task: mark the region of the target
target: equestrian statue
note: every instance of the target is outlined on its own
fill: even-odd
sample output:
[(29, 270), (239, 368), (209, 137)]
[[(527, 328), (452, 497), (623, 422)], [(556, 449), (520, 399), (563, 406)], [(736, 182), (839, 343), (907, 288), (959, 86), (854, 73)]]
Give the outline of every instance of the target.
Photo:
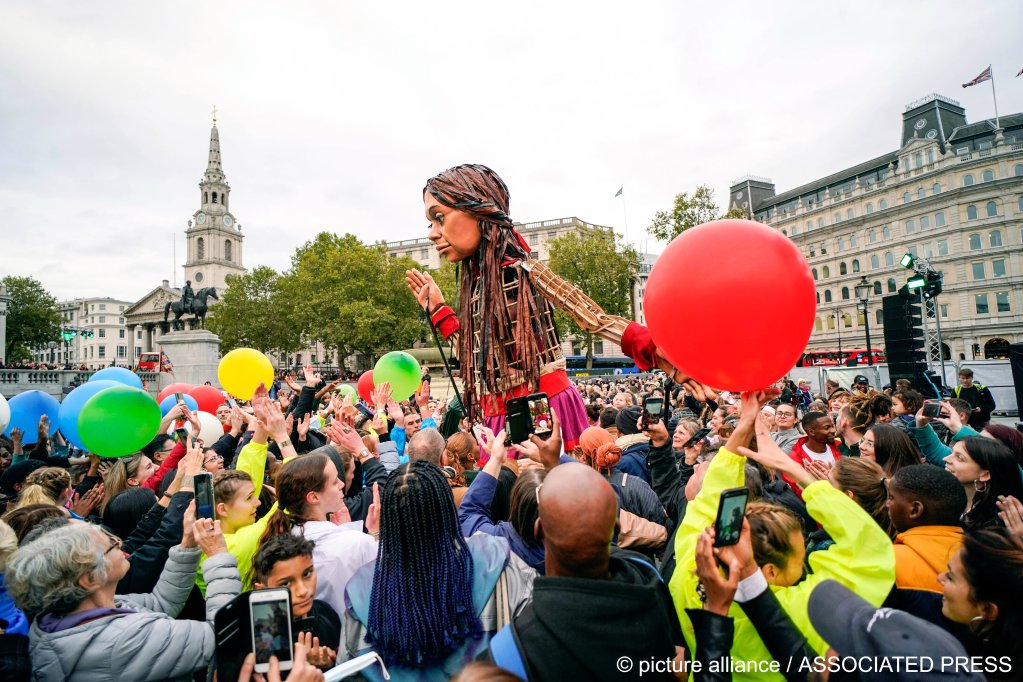
[(174, 317), (172, 325), (174, 331), (184, 330), (184, 323), (180, 320), (183, 315), (190, 314), (194, 315), (194, 322), (198, 323), (199, 327), (205, 329), (205, 320), (208, 309), (207, 298), (220, 299), (214, 287), (201, 288), (198, 292), (193, 293), (190, 281), (186, 281), (185, 286), (182, 291), (182, 298), (178, 301), (168, 301), (165, 305), (164, 312), (165, 316), (164, 323), (168, 324), (169, 314), (173, 311)]

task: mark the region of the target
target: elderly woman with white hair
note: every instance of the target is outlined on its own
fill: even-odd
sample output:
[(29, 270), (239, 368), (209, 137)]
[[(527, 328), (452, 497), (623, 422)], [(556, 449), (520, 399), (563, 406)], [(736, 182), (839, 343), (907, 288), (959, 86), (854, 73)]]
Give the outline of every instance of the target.
[[(217, 521), (195, 518), (194, 502), (185, 513), (182, 545), (172, 548), (157, 585), (151, 594), (115, 595), (116, 585), (129, 569), (128, 559), (121, 550), (122, 541), (99, 527), (77, 522), (48, 532), (18, 549), (7, 567), (6, 585), (16, 604), (33, 618), (29, 634), (33, 679), (94, 680), (106, 679), (145, 680), (186, 680), (211, 662), (216, 645), (212, 621), (217, 611), (242, 591), (235, 557), (229, 554)], [(206, 622), (175, 620), (193, 587), (201, 553), (207, 554), (202, 570), (207, 582)]]

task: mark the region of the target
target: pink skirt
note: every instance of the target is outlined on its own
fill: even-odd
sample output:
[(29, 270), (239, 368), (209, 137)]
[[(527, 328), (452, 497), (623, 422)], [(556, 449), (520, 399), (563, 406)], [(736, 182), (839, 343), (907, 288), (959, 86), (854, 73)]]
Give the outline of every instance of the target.
[[(549, 402), (561, 425), (564, 452), (569, 453), (577, 446), (581, 434), (589, 425), (582, 396), (573, 384), (564, 390), (549, 397)], [(484, 424), (496, 433), (505, 428), (506, 414), (485, 417)], [(478, 463), (481, 468), (490, 457), (481, 449)], [(516, 459), (524, 456), (513, 450), (506, 455), (511, 459)]]

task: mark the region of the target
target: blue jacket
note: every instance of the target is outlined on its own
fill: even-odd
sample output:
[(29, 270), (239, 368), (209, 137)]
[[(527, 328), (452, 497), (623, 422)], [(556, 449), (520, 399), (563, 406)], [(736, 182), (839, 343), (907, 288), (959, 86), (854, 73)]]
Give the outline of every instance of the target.
[[(408, 457), (405, 452), (406, 440), (406, 435), (404, 427), (399, 427), (395, 426), (390, 433), (390, 439), (395, 445), (398, 455), (399, 461), (399, 465), (408, 463)], [(437, 428), (437, 424), (434, 418), (428, 418), (423, 420), (421, 429), (431, 428)]]
[(631, 445), (624, 449), (620, 460), (613, 470), (641, 478), (645, 482), (649, 485), (652, 483), (649, 471), (646, 465), (646, 458), (650, 448), (648, 441), (647, 443), (638, 443)]
[(545, 554), (543, 544), (528, 544), (507, 520), (494, 524), (490, 518), (491, 506), (499, 480), (482, 470), (477, 475), (465, 494), (458, 509), (458, 516), (462, 534), (467, 538), (479, 532), (507, 539), (512, 552), (541, 575), (545, 574)]
[(4, 584), (3, 575), (4, 574), (0, 573), (0, 619), (6, 621), (7, 625), (5, 630), (6, 634), (22, 635), (27, 637), (29, 633), (29, 624), (24, 613), (17, 608), (13, 600), (9, 595)]

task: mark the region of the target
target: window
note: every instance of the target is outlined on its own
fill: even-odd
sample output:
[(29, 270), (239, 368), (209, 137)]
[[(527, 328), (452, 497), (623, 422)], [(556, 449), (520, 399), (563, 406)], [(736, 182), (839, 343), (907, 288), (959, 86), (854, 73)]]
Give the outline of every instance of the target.
[(903, 197), (902, 196), (903, 203), (909, 203), (911, 200), (911, 196), (909, 192), (907, 191), (908, 192), (904, 192)]
[(917, 191), (917, 198), (922, 200), (925, 196), (925, 191), (921, 186)]
[(974, 184), (974, 179), (972, 174), (966, 174), (963, 178), (963, 186), (970, 186)]
[(99, 307), (100, 310), (102, 311), (106, 309), (106, 305), (104, 304), (100, 304)]
[(852, 328), (852, 317), (848, 314), (844, 314), (842, 317), (843, 323), (844, 328)]
[(842, 219), (841, 213), (840, 212), (836, 212), (833, 217), (833, 222), (836, 223), (840, 222)]
[(912, 245), (907, 248), (907, 252), (915, 258), (919, 257), (918, 251), (918, 247), (916, 245)]
[(975, 297), (975, 306), (977, 314), (989, 314), (989, 309), (988, 298), (987, 294), (977, 294)]
[(995, 294), (996, 300), (996, 308), (997, 312), (1010, 312), (1009, 297), (1008, 292), (999, 292)]
[(915, 167), (919, 169), (923, 167), (923, 156), (922, 152), (917, 151), (914, 156)]
[(855, 233), (849, 235), (849, 243), (850, 247), (854, 247), (857, 246), (857, 238)]
[(537, 234), (531, 234), (529, 237), (529, 244), (532, 246), (537, 246), (539, 241), (538, 236)]
[(1004, 259), (997, 259), (993, 261), (993, 269), (992, 267), (994, 277), (1002, 277), (1006, 276), (1006, 267)]
[(212, 192), (212, 203), (216, 204), (217, 203), (217, 192)]
[(848, 271), (847, 266), (845, 262), (841, 262), (840, 265), (840, 275), (847, 275)]
[(860, 263), (857, 259), (853, 259), (851, 264), (852, 266), (852, 272), (855, 273), (859, 273), (860, 271)]
[(824, 295), (824, 300), (827, 304), (828, 303), (832, 301), (832, 295), (830, 290), (825, 290)]
[(948, 317), (948, 304), (940, 304), (940, 311), (941, 317), (946, 318)]
[(786, 230), (784, 229), (780, 230), (782, 231), (783, 236), (788, 236), (788, 234)]
[(821, 241), (820, 246), (820, 251), (821, 255), (826, 255), (827, 252), (826, 247), (826, 243)]
[(823, 228), (824, 226), (824, 221), (823, 217), (817, 219), (817, 227), (819, 228)]
[(875, 281), (873, 285), (873, 290), (875, 295), (882, 295), (883, 291), (882, 285), (880, 281)]
[(124, 339), (125, 337), (125, 331), (124, 329), (120, 329), (119, 332), (119, 337), (120, 339)]
[(993, 247), (1001, 247), (1003, 244), (1002, 236), (1000, 230), (992, 230), (989, 236), (990, 246)]
[(887, 209), (888, 205), (887, 200), (882, 198), (879, 202), (879, 209), (882, 210)]
[(978, 219), (978, 212), (976, 206), (971, 204), (967, 208), (967, 220), (974, 220)]
[[(875, 243), (876, 241), (876, 232), (872, 229), (868, 231), (868, 235), (867, 235), (869, 244), (870, 243)], [(1023, 199), (1020, 200), (1023, 201)]]
[(984, 171), (982, 175), (982, 182), (992, 182), (994, 179), (994, 175), (993, 171), (989, 169)]
[(907, 235), (916, 232), (915, 226), (915, 222), (912, 218), (905, 221), (905, 232)]
[(809, 257), (815, 257), (816, 255), (816, 250), (815, 248), (812, 244), (809, 248)]
[(822, 275), (824, 279), (826, 279), (830, 277), (830, 270), (829, 266), (825, 265), (824, 267), (823, 265)]
[(1017, 164), (1014, 168), (1014, 175), (1017, 177), (1023, 177), (1023, 164)]
[(877, 254), (874, 254), (870, 256), (871, 269), (877, 269), (880, 267), (879, 262), (879, 258)]
[(117, 358), (127, 358), (127, 347), (120, 344), (117, 348)]
[(874, 207), (872, 202), (867, 202), (866, 206), (865, 207), (865, 213), (868, 214), (872, 214), (874, 211)]
[(884, 262), (886, 267), (890, 267), (894, 265), (894, 260), (893, 255), (890, 251), (884, 253)]
[(981, 280), (985, 279), (985, 273), (984, 262), (978, 263), (972, 263), (972, 275), (974, 280)]
[(930, 216), (925, 215), (920, 217), (920, 229), (923, 230), (930, 228)]
[(842, 287), (841, 291), (841, 295), (843, 300), (847, 300), (850, 298), (850, 294), (849, 289), (848, 287)]
[(883, 312), (880, 308), (876, 310), (875, 315), (876, 323), (878, 324), (882, 324), (883, 322)]
[(837, 240), (837, 250), (840, 251), (844, 250), (845, 246), (844, 238), (840, 236)]
[(208, 203), (209, 201), (208, 192), (203, 192), (203, 203)]
[(820, 293), (818, 290), (816, 293), (816, 303), (819, 305), (821, 302), (821, 298)]
[(135, 353), (134, 357), (138, 359), (141, 355), (142, 351), (142, 347), (140, 346), (135, 346)]
[(603, 339), (595, 339), (593, 343), (593, 352), (596, 354), (603, 354), (604, 350)]
[(818, 331), (823, 331), (823, 323), (821, 319), (822, 318), (817, 317), (816, 319), (815, 317), (815, 330)]
[(139, 340), (143, 339), (142, 338), (142, 331), (141, 329), (136, 331), (136, 338)]
[(989, 201), (986, 205), (986, 215), (989, 217), (993, 217), (997, 216), (997, 204), (993, 201)]
[(932, 147), (927, 149), (927, 160), (928, 164), (933, 164), (935, 159), (934, 148)]
[(814, 281), (818, 281), (818, 272), (816, 268), (812, 268), (812, 274)]
[(204, 238), (200, 237), (197, 240), (197, 260), (201, 260), (205, 258), (205, 242)]
[(970, 250), (976, 250), (982, 248), (981, 239), (979, 234), (971, 234), (969, 237), (969, 246)]
[(898, 289), (896, 281), (894, 278), (887, 278), (887, 289), (889, 293), (895, 293)]
[(938, 256), (945, 256), (949, 255), (948, 240), (939, 240), (937, 244)]
[(123, 312), (125, 310), (125, 306), (121, 305), (120, 307), (119, 305), (119, 312)]
[(794, 224), (792, 227), (792, 236), (796, 236), (798, 233), (798, 225)]
[(1023, 212), (1023, 197), (1022, 195), (1018, 201), (1018, 210), (1019, 212)]
[(829, 331), (835, 329), (835, 319), (833, 315), (829, 315), (827, 319), (827, 327)]
[(891, 232), (890, 227), (886, 225), (882, 229), (882, 239), (887, 240), (891, 238)]
[(232, 241), (229, 239), (225, 240), (225, 244), (224, 255), (225, 259), (229, 261), (233, 260), (233, 256), (232, 254), (233, 248)]
[(846, 214), (846, 218), (849, 219), (853, 219), (855, 214), (852, 208), (848, 208)]
[(813, 228), (813, 222), (811, 221), (807, 221), (806, 226), (806, 231), (808, 232), (812, 230)]
[(105, 316), (99, 316), (99, 322), (101, 323), (105, 323)]
[(932, 188), (932, 194), (936, 194), (940, 193), (941, 189), (940, 183), (935, 182)]

